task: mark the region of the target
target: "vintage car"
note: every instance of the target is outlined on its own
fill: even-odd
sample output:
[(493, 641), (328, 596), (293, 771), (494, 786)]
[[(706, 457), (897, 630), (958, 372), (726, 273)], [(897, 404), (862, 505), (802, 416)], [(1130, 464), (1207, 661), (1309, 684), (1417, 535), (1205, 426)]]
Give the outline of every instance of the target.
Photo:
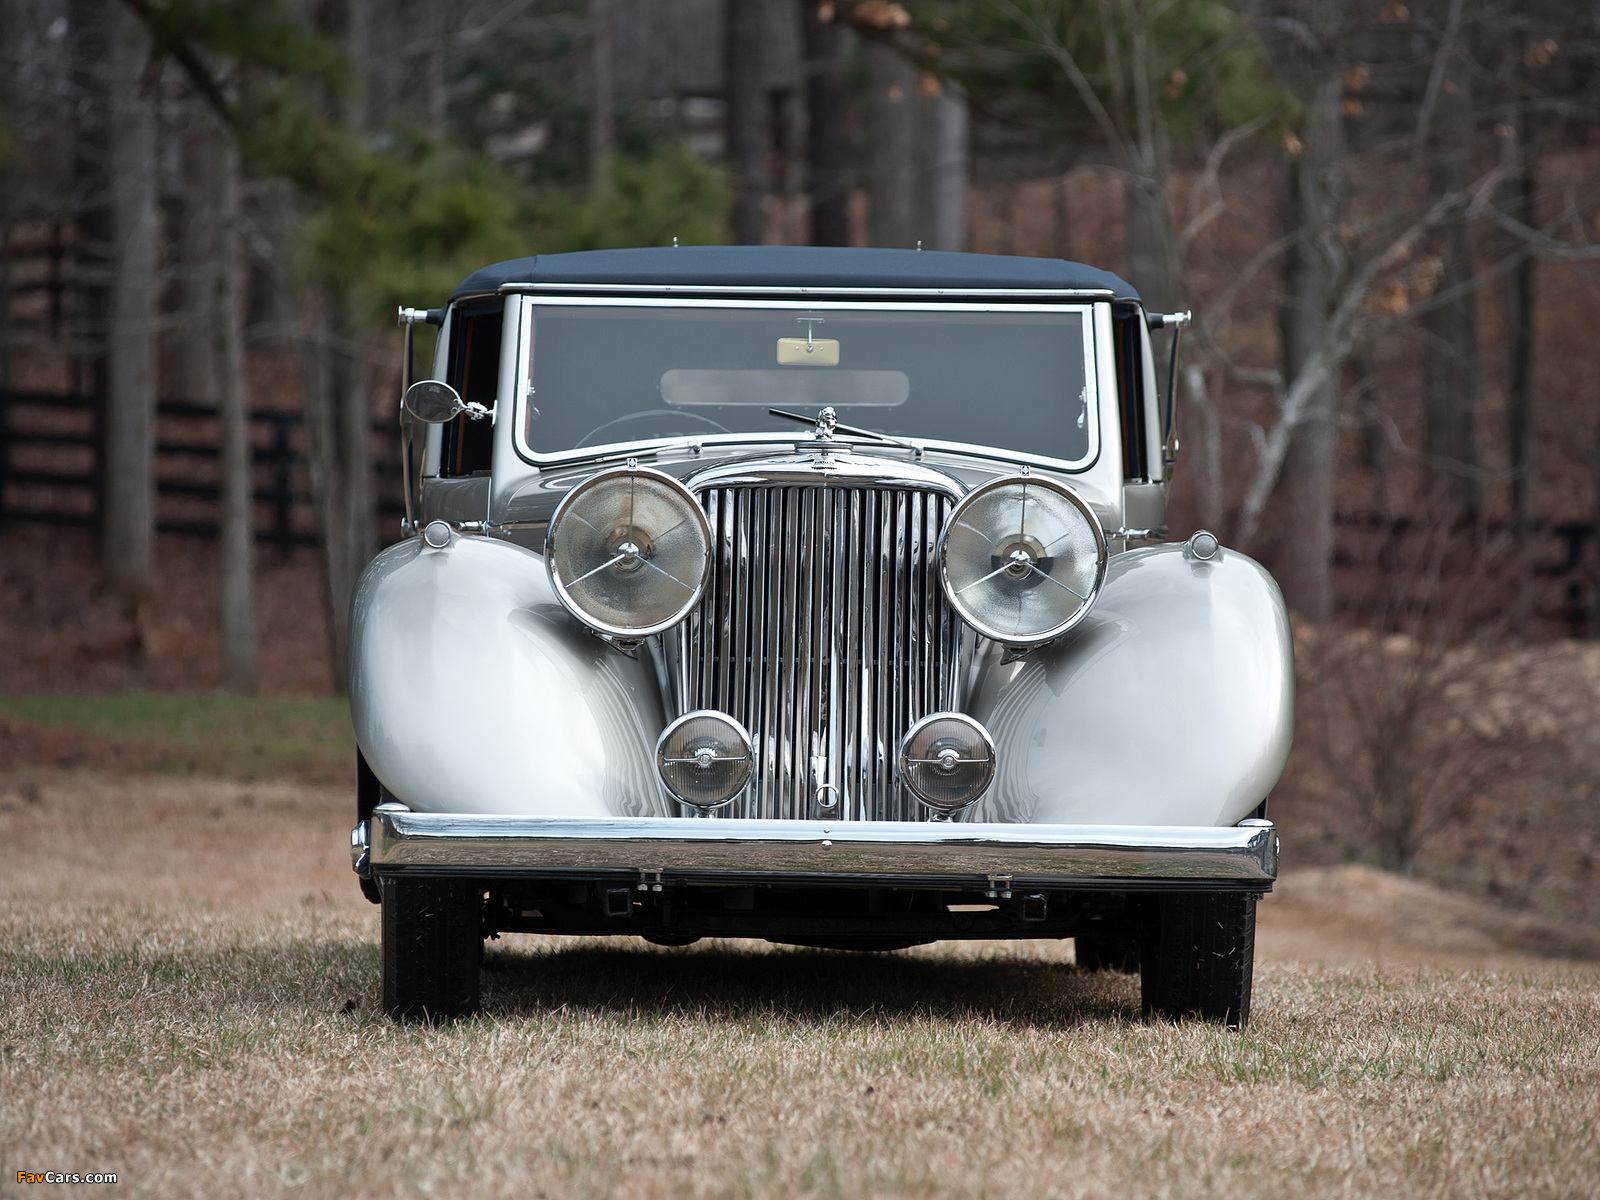
[(1165, 489), (1177, 442), (1150, 333), (1187, 318), (1149, 313), (1116, 275), (1065, 261), (886, 249), (665, 247), (538, 256), (491, 265), (466, 278), (442, 310), (403, 310), (409, 360), (412, 322), (439, 326), (430, 377), (409, 384), (402, 407), (409, 536), (377, 555), (360, 580), (352, 611), (350, 696), (361, 761), (352, 860), (368, 897), (382, 904), (382, 1003), (392, 1016), (445, 1019), (477, 1008), (483, 939), (502, 933), (628, 934), (673, 947), (711, 936), (880, 952), (946, 939), (1072, 938), (1081, 967), (1139, 970), (1146, 1012), (1243, 1024), (1250, 1003), (1256, 902), (1274, 883), (1279, 842), (1264, 807), (1289, 751), (1293, 711), (1291, 641), (1281, 594), (1266, 570), (1206, 532), (1165, 543)]

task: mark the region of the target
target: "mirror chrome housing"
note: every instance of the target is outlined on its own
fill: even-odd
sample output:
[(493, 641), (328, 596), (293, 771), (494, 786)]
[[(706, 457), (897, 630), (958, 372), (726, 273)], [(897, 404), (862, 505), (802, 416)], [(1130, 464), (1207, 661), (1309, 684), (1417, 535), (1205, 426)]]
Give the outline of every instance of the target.
[(411, 385), (404, 394), (403, 404), (407, 412), (415, 419), (429, 424), (440, 424), (452, 420), (468, 407), (454, 388), (448, 384), (437, 380), (421, 380)]

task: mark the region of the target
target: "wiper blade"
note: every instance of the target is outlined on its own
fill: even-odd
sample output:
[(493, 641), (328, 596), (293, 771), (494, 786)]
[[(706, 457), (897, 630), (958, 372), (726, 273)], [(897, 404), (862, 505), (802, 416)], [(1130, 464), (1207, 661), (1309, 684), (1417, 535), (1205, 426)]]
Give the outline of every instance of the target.
[[(830, 422), (832, 432), (878, 441), (919, 452), (922, 448), (914, 442), (874, 431), (849, 425), (834, 420)], [(769, 414), (818, 428), (818, 437), (823, 439), (823, 424), (819, 417), (813, 417), (777, 408), (768, 408)], [(832, 410), (823, 410), (831, 414)]]

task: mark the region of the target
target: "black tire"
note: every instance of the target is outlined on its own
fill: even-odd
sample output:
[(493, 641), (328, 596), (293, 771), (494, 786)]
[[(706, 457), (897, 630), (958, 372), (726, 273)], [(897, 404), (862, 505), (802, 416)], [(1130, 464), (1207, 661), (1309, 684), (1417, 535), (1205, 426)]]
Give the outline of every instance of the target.
[(1179, 894), (1159, 897), (1140, 953), (1143, 1012), (1170, 1018), (1195, 1016), (1239, 1029), (1247, 1022), (1252, 991), (1256, 897), (1248, 894), (1218, 892)]
[(1086, 970), (1131, 973), (1140, 970), (1139, 942), (1133, 935), (1101, 934), (1095, 935), (1079, 936), (1075, 938), (1075, 955), (1078, 966)]
[(383, 1008), (393, 1019), (438, 1022), (476, 1013), (480, 1000), (479, 974), (483, 953), (481, 889), (471, 883), (455, 880), (385, 878), (381, 880), (382, 907), (381, 934), (381, 987)]

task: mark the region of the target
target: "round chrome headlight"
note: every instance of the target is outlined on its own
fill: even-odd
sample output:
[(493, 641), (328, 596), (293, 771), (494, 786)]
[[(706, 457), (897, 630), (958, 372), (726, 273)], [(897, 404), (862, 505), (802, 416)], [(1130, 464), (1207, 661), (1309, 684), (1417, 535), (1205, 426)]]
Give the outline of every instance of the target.
[(942, 533), (939, 554), (942, 583), (949, 600), (964, 620), (981, 634), (1007, 645), (1028, 646), (1042, 644), (1066, 632), (1086, 615), (1104, 579), (1108, 548), (1099, 522), (1087, 505), (1064, 486), (1033, 476), (1001, 478), (974, 490), (955, 507)]
[(753, 768), (753, 750), (749, 735), (739, 723), (725, 714), (710, 710), (700, 710), (680, 716), (664, 730), (657, 744), (658, 770), (666, 787), (678, 799), (697, 808), (715, 808), (730, 801), (746, 786)]
[(704, 513), (695, 498), (676, 480), (655, 470), (627, 467), (600, 472), (572, 490), (553, 513), (546, 540), (545, 557), (554, 589), (563, 604), (591, 629), (616, 637), (634, 639), (657, 633), (679, 623), (697, 603), (705, 586), (710, 561), (710, 532)]
[(943, 813), (953, 813), (976, 801), (988, 787), (995, 774), (996, 754), (993, 742), (986, 730), (972, 718), (960, 713), (942, 712), (924, 717), (909, 730), (902, 741), (900, 752), (900, 770), (903, 781), (923, 803)]

